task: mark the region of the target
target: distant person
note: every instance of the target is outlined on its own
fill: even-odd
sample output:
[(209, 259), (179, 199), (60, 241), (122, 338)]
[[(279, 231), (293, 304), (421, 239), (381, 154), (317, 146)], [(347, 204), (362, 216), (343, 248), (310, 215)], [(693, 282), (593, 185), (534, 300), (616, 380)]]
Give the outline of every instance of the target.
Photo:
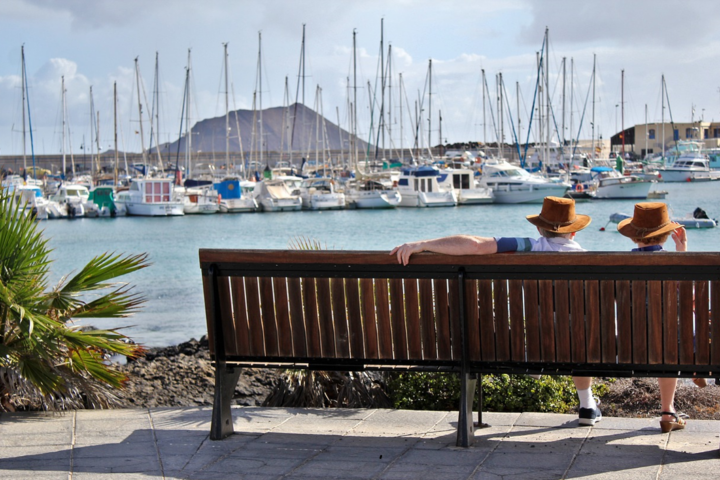
[[(631, 251), (644, 252), (664, 252), (663, 244), (671, 237), (675, 244), (676, 251), (681, 252), (687, 251), (687, 237), (685, 229), (678, 223), (670, 221), (666, 204), (659, 202), (646, 202), (635, 204), (633, 217), (621, 221), (618, 225), (618, 232), (630, 239), (638, 246)], [(664, 433), (685, 428), (686, 422), (676, 411), (674, 405), (674, 400), (677, 384), (677, 378), (658, 378), (661, 403), (661, 418), (660, 422), (661, 430)], [(702, 378), (692, 380), (701, 388), (707, 385), (706, 379)]]
[[(554, 197), (545, 197), (540, 215), (530, 215), (526, 217), (529, 222), (535, 225), (540, 235), (539, 239), (527, 238), (497, 237), (481, 237), (466, 235), (458, 235), (429, 240), (407, 243), (394, 248), (389, 254), (397, 256), (398, 262), (407, 265), (413, 254), (425, 251), (450, 255), (480, 255), (520, 251), (547, 252), (581, 252), (585, 251), (574, 239), (576, 233), (589, 225), (591, 221), (590, 216), (575, 214), (575, 203), (573, 199)], [(591, 392), (592, 377), (572, 377), (577, 390), (580, 405), (579, 412), (579, 424), (591, 426), (601, 419), (602, 415)]]

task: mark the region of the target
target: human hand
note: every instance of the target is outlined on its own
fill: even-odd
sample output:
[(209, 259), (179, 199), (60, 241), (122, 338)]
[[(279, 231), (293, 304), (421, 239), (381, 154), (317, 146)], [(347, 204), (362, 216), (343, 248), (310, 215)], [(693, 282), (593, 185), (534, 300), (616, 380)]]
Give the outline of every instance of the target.
[(408, 264), (411, 256), (414, 253), (422, 252), (423, 250), (420, 242), (411, 242), (395, 247), (390, 253), (390, 255), (396, 255), (399, 263), (406, 265)]
[(675, 243), (676, 251), (682, 252), (687, 251), (687, 236), (685, 228), (681, 226), (672, 232), (671, 237)]

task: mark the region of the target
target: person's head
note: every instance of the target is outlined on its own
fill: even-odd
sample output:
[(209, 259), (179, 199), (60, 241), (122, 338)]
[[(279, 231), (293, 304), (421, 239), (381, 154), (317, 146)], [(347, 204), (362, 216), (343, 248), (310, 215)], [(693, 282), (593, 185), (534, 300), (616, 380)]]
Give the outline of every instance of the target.
[(575, 203), (573, 199), (567, 198), (553, 197), (549, 196), (544, 199), (542, 208), (540, 214), (536, 215), (529, 215), (526, 217), (529, 222), (536, 226), (543, 237), (550, 238), (557, 237), (572, 238), (575, 233), (583, 229), (589, 225), (591, 221), (590, 217), (586, 215), (580, 215), (575, 213)]
[(670, 220), (666, 204), (659, 202), (643, 202), (635, 205), (633, 217), (621, 221), (618, 225), (618, 232), (629, 238), (634, 242), (638, 244), (649, 245), (662, 245), (670, 236), (674, 230), (681, 227), (681, 225)]

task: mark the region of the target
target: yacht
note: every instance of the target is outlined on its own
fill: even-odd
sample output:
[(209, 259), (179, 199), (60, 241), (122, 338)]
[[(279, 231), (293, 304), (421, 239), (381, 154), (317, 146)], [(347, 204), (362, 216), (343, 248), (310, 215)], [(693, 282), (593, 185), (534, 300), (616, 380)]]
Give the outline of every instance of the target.
[(16, 185), (12, 190), (13, 199), (20, 204), (24, 215), (30, 215), (39, 220), (44, 220), (48, 218), (48, 200), (43, 197), (41, 188), (36, 185)]
[(472, 205), (493, 203), (494, 196), (491, 188), (476, 186), (475, 179), (475, 172), (470, 169), (458, 169), (453, 168), (442, 170), (437, 182), (442, 190), (454, 190), (457, 196), (457, 201), (459, 205)]
[(697, 181), (716, 180), (720, 179), (720, 171), (714, 171), (710, 169), (708, 156), (698, 152), (690, 151), (680, 155), (670, 164), (666, 166), (657, 168), (663, 182), (682, 182)]
[(283, 180), (279, 179), (263, 180), (257, 183), (254, 189), (254, 197), (260, 209), (265, 212), (292, 211), (300, 210), (302, 207), (302, 201), (299, 195), (292, 194)]
[(184, 214), (213, 214), (218, 212), (220, 208), (220, 197), (217, 191), (209, 184), (190, 188), (186, 187), (183, 189), (176, 187), (178, 194), (182, 193), (183, 205), (183, 210)]
[(614, 169), (607, 167), (594, 167), (590, 170), (594, 173), (594, 181), (596, 185), (595, 192), (595, 198), (602, 199), (647, 199), (650, 189), (654, 183), (634, 175), (624, 175)]
[(128, 215), (141, 216), (184, 216), (184, 207), (182, 199), (177, 197), (174, 191), (173, 179), (167, 178), (134, 178), (127, 190), (118, 191), (116, 203), (125, 206)]
[(243, 213), (254, 212), (258, 210), (258, 205), (251, 192), (254, 187), (254, 182), (243, 181), (238, 177), (227, 177), (215, 183), (214, 187), (219, 196), (219, 208), (221, 213)]
[(48, 198), (49, 202), (53, 202), (56, 204), (50, 206), (48, 213), (50, 218), (61, 218), (68, 217), (72, 218), (85, 216), (85, 205), (89, 197), (89, 191), (85, 186), (77, 184), (61, 184), (56, 192)]
[(90, 190), (87, 202), (84, 204), (86, 217), (110, 217), (125, 216), (127, 212), (124, 204), (120, 205), (116, 204), (114, 198), (114, 188), (109, 185), (99, 185)]
[(348, 181), (345, 192), (346, 200), (349, 207), (360, 209), (373, 209), (394, 208), (399, 205), (401, 198), (400, 193), (378, 179), (364, 179), (366, 180)]
[(439, 170), (435, 167), (425, 165), (417, 167), (408, 167), (401, 169), (397, 190), (401, 195), (399, 207), (451, 207), (457, 205), (457, 197), (454, 191), (442, 190), (438, 184)]
[(482, 164), (482, 174), (478, 182), (479, 186), (492, 188), (495, 203), (507, 204), (528, 203), (542, 203), (545, 196), (553, 196), (562, 197), (571, 188), (571, 184), (560, 181), (553, 181), (541, 176), (531, 174), (522, 168), (503, 160), (495, 159)]
[(336, 210), (345, 208), (345, 195), (335, 191), (334, 182), (331, 178), (323, 177), (305, 179), (299, 186), (300, 196), (302, 203), (302, 208), (309, 210)]

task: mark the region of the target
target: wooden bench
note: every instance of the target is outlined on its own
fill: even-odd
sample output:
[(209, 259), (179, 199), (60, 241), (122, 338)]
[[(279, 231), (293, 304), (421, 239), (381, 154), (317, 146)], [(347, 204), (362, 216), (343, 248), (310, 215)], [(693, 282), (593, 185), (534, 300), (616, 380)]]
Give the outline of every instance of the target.
[(350, 371), (373, 370), (453, 371), (461, 376), (462, 394), (459, 412), (457, 445), (467, 446), (473, 442), (472, 404), (477, 373), (531, 373), (590, 376), (712, 377), (720, 373), (720, 340), (720, 311), (720, 253), (525, 253), (459, 257), (424, 253), (413, 256), (410, 266), (403, 266), (385, 252), (327, 251), (199, 250), (210, 346), (216, 369), (215, 392), (210, 439), (219, 440), (234, 432), (230, 407), (241, 366)]

